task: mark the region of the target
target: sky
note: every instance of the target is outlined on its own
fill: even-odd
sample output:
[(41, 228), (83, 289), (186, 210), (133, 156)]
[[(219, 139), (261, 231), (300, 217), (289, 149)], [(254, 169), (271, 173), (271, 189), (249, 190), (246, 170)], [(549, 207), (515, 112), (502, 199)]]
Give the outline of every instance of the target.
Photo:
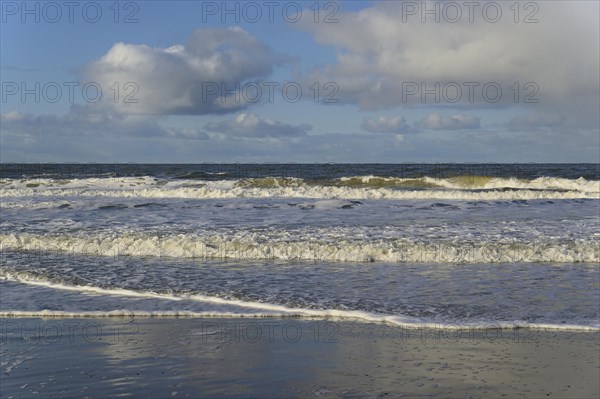
[(453, 162), (600, 162), (600, 9), (598, 1), (125, 1), (4, 1), (0, 1), (0, 79), (1, 83), (0, 152), (1, 162), (106, 162), (175, 163), (234, 162), (346, 162), (350, 163)]

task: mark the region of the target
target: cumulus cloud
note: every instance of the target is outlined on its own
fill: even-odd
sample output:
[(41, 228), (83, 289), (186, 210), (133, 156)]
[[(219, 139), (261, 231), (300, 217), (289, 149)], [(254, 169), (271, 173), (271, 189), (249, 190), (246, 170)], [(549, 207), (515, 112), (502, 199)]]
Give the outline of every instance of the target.
[[(249, 33), (237, 26), (226, 29), (200, 29), (193, 32), (185, 45), (178, 44), (167, 48), (156, 48), (141, 44), (117, 43), (102, 57), (84, 66), (79, 73), (89, 81), (96, 83), (110, 95), (104, 96), (102, 106), (124, 113), (149, 114), (155, 115), (186, 114), (194, 115), (232, 112), (245, 108), (249, 102), (247, 96), (236, 95), (232, 92), (244, 90), (244, 83), (258, 81), (271, 74), (273, 66), (282, 60), (273, 54), (269, 48)], [(108, 88), (114, 87), (115, 82), (119, 83), (121, 92), (115, 101), (114, 90), (108, 93)]]
[(25, 121), (31, 118), (30, 114), (23, 113), (19, 111), (11, 111), (11, 112), (0, 114), (0, 122), (9, 123), (16, 123), (20, 122)]
[(480, 118), (461, 114), (459, 114), (448, 116), (443, 116), (438, 113), (432, 113), (416, 124), (423, 129), (438, 130), (456, 130), (475, 129), (480, 128)]
[(262, 117), (252, 114), (241, 113), (231, 120), (214, 123), (210, 123), (205, 126), (205, 129), (211, 132), (220, 133), (230, 136), (243, 137), (295, 137), (304, 135), (313, 127), (308, 124), (292, 125), (271, 119)]
[[(431, 15), (424, 24), (420, 13), (403, 19), (405, 1), (382, 1), (362, 10), (342, 13), (336, 16), (340, 21), (334, 24), (314, 23), (308, 18), (294, 25), (310, 32), (319, 43), (333, 47), (337, 52), (337, 62), (316, 68), (304, 77), (307, 82), (335, 82), (339, 88), (337, 96), (341, 103), (357, 104), (361, 109), (372, 110), (425, 103), (435, 106), (441, 104), (472, 107), (488, 106), (492, 107), (507, 106), (517, 103), (528, 106), (524, 101), (529, 94), (540, 101), (536, 106), (566, 110), (579, 115), (578, 122), (583, 124), (587, 120), (597, 124), (598, 94), (600, 89), (599, 64), (598, 2), (539, 2), (538, 23), (515, 23), (512, 11), (507, 8), (509, 4), (500, 2), (504, 14), (498, 23), (491, 23), (482, 18), (482, 9), (487, 2), (478, 2), (474, 20), (470, 23), (467, 10), (463, 10), (462, 18), (456, 23), (434, 22)], [(492, 89), (484, 95), (483, 90), (486, 83), (497, 83), (503, 91), (497, 102)], [(445, 2), (411, 2), (421, 8), (442, 7)], [(434, 90), (438, 96), (433, 95), (421, 96), (425, 90)], [(471, 99), (469, 82), (476, 82)], [(417, 94), (407, 95), (415, 89), (413, 84), (417, 84)], [(515, 81), (519, 86), (519, 93), (515, 95)], [(456, 84), (460, 87), (462, 93), (456, 94)], [(531, 81), (538, 86), (526, 86)], [(521, 8), (520, 20), (525, 17)]]
[(361, 129), (374, 133), (388, 133), (392, 134), (413, 133), (417, 132), (421, 129), (434, 130), (464, 130), (480, 128), (480, 118), (461, 114), (457, 114), (449, 116), (444, 116), (435, 112), (430, 114), (422, 120), (415, 122), (411, 126), (403, 116), (388, 117), (384, 116), (377, 118), (364, 118), (361, 124)]
[(367, 131), (375, 133), (391, 133), (396, 134), (412, 132), (412, 128), (407, 124), (406, 119), (402, 116), (389, 117), (383, 116), (378, 117), (380, 118), (364, 118), (362, 123), (361, 128)]

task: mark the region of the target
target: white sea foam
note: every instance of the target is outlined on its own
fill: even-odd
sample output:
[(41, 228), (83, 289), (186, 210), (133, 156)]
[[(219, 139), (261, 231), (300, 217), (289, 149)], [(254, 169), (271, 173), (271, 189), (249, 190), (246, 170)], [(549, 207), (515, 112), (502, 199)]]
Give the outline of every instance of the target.
[(586, 192), (600, 192), (600, 181), (588, 180), (583, 178), (573, 179), (550, 177), (542, 177), (534, 179), (506, 178), (470, 175), (442, 178), (429, 177), (413, 178), (382, 177), (370, 175), (366, 176), (342, 177), (333, 181), (338, 185), (377, 187), (396, 187), (409, 186), (436, 187), (463, 190), (500, 189), (510, 188), (517, 189), (548, 190), (566, 190)]
[(100, 256), (139, 256), (199, 258), (305, 260), (361, 262), (381, 261), (386, 262), (437, 263), (494, 263), (539, 262), (566, 263), (600, 261), (600, 250), (597, 240), (578, 240), (570, 242), (527, 242), (509, 241), (487, 242), (463, 242), (459, 240), (434, 242), (420, 242), (392, 238), (372, 240), (352, 239), (345, 236), (333, 237), (334, 241), (316, 240), (296, 240), (287, 233), (275, 238), (267, 239), (259, 234), (198, 236), (181, 234), (161, 237), (133, 233), (121, 235), (111, 233), (82, 236), (61, 236), (26, 234), (0, 234), (0, 246), (6, 250), (29, 251), (51, 251)]
[(29, 277), (22, 273), (0, 272), (0, 279), (61, 290), (116, 296), (151, 298), (173, 301), (193, 301), (211, 304), (227, 305), (259, 310), (258, 312), (250, 313), (220, 312), (158, 311), (119, 309), (107, 311), (71, 311), (49, 310), (32, 311), (4, 310), (0, 311), (0, 317), (158, 317), (191, 317), (195, 318), (210, 317), (256, 318), (260, 317), (281, 318), (311, 318), (345, 320), (351, 320), (369, 323), (383, 323), (401, 327), (414, 328), (460, 330), (477, 330), (530, 328), (559, 330), (600, 331), (600, 324), (592, 326), (542, 323), (531, 323), (515, 321), (510, 322), (500, 321), (483, 321), (468, 323), (443, 323), (412, 317), (397, 315), (390, 315), (361, 311), (330, 309), (319, 310), (315, 309), (293, 308), (275, 304), (234, 300), (202, 295), (173, 295), (121, 289), (105, 289), (100, 287), (67, 285)]
[(465, 176), (456, 178), (438, 179), (425, 177), (424, 182), (430, 182), (438, 186), (453, 189), (502, 189), (507, 188), (522, 189), (545, 190), (556, 190), (575, 191), (591, 193), (600, 193), (600, 181), (589, 181), (583, 178), (576, 179), (572, 179), (549, 177), (542, 177), (531, 180), (512, 178), (496, 178), (481, 176)]
[(60, 180), (42, 179), (21, 180), (3, 179), (0, 185), (0, 197), (71, 196), (137, 198), (273, 198), (362, 199), (435, 199), (458, 200), (514, 200), (600, 198), (600, 181), (590, 181), (583, 179), (570, 179), (546, 177), (530, 180), (511, 178), (493, 178), (478, 176), (466, 176), (442, 179), (426, 177), (422, 179), (394, 178), (384, 178), (372, 176), (362, 176), (343, 178), (319, 183), (291, 178), (269, 178), (213, 181), (189, 180), (160, 181), (151, 177), (113, 179), (109, 178), (97, 179)]

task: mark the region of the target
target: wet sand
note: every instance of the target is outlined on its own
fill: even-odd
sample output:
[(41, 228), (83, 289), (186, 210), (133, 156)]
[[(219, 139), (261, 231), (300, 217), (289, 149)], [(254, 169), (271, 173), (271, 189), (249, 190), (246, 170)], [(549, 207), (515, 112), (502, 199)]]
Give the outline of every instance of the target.
[(438, 397), (443, 398), (597, 398), (600, 394), (600, 336), (598, 332), (520, 330), (454, 331), (439, 329), (408, 329), (384, 325), (342, 321), (286, 319), (252, 319), (116, 318), (66, 318), (0, 318), (0, 397), (137, 397), (160, 398), (176, 397), (303, 398), (309, 397), (404, 398)]

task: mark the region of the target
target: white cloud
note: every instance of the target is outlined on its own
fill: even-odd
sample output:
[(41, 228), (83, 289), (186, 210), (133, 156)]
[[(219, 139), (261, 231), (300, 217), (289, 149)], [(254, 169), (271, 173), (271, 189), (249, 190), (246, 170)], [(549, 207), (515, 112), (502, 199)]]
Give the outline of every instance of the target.
[(423, 119), (412, 124), (412, 126), (408, 124), (406, 119), (402, 116), (389, 117), (383, 116), (376, 118), (364, 118), (361, 124), (361, 128), (366, 131), (374, 133), (387, 133), (400, 135), (403, 141), (404, 137), (402, 134), (418, 132), (420, 129), (437, 130), (463, 130), (480, 128), (480, 118), (461, 114), (457, 114), (449, 116), (444, 116), (434, 112)]
[(438, 113), (432, 113), (416, 124), (423, 129), (438, 130), (456, 130), (475, 129), (480, 128), (480, 118), (461, 114), (459, 114), (448, 116), (443, 116)]
[(406, 119), (402, 116), (389, 117), (383, 116), (378, 117), (380, 118), (365, 118), (361, 124), (361, 128), (367, 131), (375, 133), (393, 133), (398, 134), (403, 133), (407, 133), (413, 130), (406, 124)]
[(210, 123), (205, 126), (205, 129), (211, 132), (220, 133), (230, 136), (243, 137), (295, 137), (305, 135), (308, 131), (312, 129), (312, 125), (306, 124), (296, 125), (296, 126), (265, 118), (252, 114), (241, 113), (231, 120), (214, 123)]
[[(529, 115), (515, 118), (515, 124), (529, 127), (512, 131), (504, 126), (488, 127), (485, 132), (479, 129), (459, 130), (450, 135), (442, 130), (428, 129), (420, 134), (411, 135), (392, 132), (388, 134), (358, 133), (324, 133), (309, 135), (310, 126), (288, 124), (251, 114), (240, 114), (230, 120), (209, 124), (204, 128), (174, 128), (161, 126), (162, 120), (136, 115), (117, 115), (92, 111), (87, 107), (74, 107), (69, 113), (61, 116), (47, 115), (37, 116), (16, 111), (1, 114), (2, 128), (0, 147), (2, 159), (7, 162), (219, 162), (225, 159), (229, 162), (398, 162), (398, 158), (405, 162), (598, 162), (600, 139), (597, 129), (573, 129), (560, 124), (560, 119), (549, 115)], [(400, 125), (401, 117), (386, 117), (381, 125), (394, 127)], [(435, 126), (444, 126), (443, 115)], [(535, 124), (547, 126), (539, 129), (534, 128)], [(434, 120), (430, 115), (426, 119)]]
[(0, 114), (0, 120), (1, 122), (10, 123), (19, 122), (27, 120), (30, 116), (28, 114), (17, 111), (11, 111), (11, 112)]
[[(103, 98), (102, 106), (124, 113), (163, 115), (172, 114), (191, 114), (195, 115), (232, 112), (245, 108), (249, 103), (248, 98), (226, 93), (230, 90), (235, 91), (237, 82), (241, 87), (245, 82), (259, 80), (269, 75), (273, 67), (278, 61), (266, 45), (239, 27), (224, 29), (201, 29), (194, 31), (185, 45), (176, 45), (166, 48), (154, 48), (144, 45), (117, 43), (101, 58), (83, 67), (80, 72), (88, 81), (97, 82), (106, 94)], [(107, 88), (114, 87), (116, 81), (120, 87), (120, 93), (115, 102), (115, 91)], [(128, 100), (138, 100), (133, 103), (124, 101), (126, 95), (131, 95)], [(135, 86), (124, 87), (131, 81)]]
[[(485, 2), (477, 2), (479, 8), (473, 23), (469, 21), (466, 13), (458, 23), (432, 22), (422, 23), (419, 15), (403, 20), (403, 1), (381, 1), (366, 9), (338, 14), (339, 23), (314, 23), (308, 18), (295, 25), (312, 33), (317, 42), (334, 47), (337, 52), (337, 62), (317, 68), (303, 78), (308, 82), (335, 82), (339, 88), (338, 98), (341, 103), (357, 104), (361, 109), (374, 110), (425, 102), (431, 106), (448, 105), (474, 107), (488, 107), (509, 106), (517, 102), (524, 106), (567, 110), (578, 117), (571, 119), (581, 125), (598, 126), (598, 115), (600, 82), (598, 2), (539, 2), (538, 23), (515, 23), (513, 12), (507, 7), (512, 4), (501, 2), (504, 14), (498, 23), (491, 23), (482, 18), (481, 10)], [(493, 103), (482, 95), (483, 84), (497, 83), (503, 91), (498, 103)], [(421, 83), (426, 89), (435, 90), (435, 83), (439, 83), (440, 102), (431, 94), (423, 102)], [(414, 83), (420, 85), (418, 94), (406, 97), (407, 85)], [(455, 98), (453, 81), (463, 90), (456, 104), (446, 100)], [(468, 82), (476, 82), (473, 101), (470, 102)], [(540, 101), (536, 104), (522, 103), (529, 94)], [(434, 2), (412, 2), (431, 9)], [(530, 8), (526, 12), (521, 8), (520, 20), (530, 13)], [(537, 83), (538, 93), (534, 86), (525, 86), (529, 82)], [(515, 95), (515, 81), (519, 87), (519, 93)], [(489, 98), (495, 96), (491, 89)]]

